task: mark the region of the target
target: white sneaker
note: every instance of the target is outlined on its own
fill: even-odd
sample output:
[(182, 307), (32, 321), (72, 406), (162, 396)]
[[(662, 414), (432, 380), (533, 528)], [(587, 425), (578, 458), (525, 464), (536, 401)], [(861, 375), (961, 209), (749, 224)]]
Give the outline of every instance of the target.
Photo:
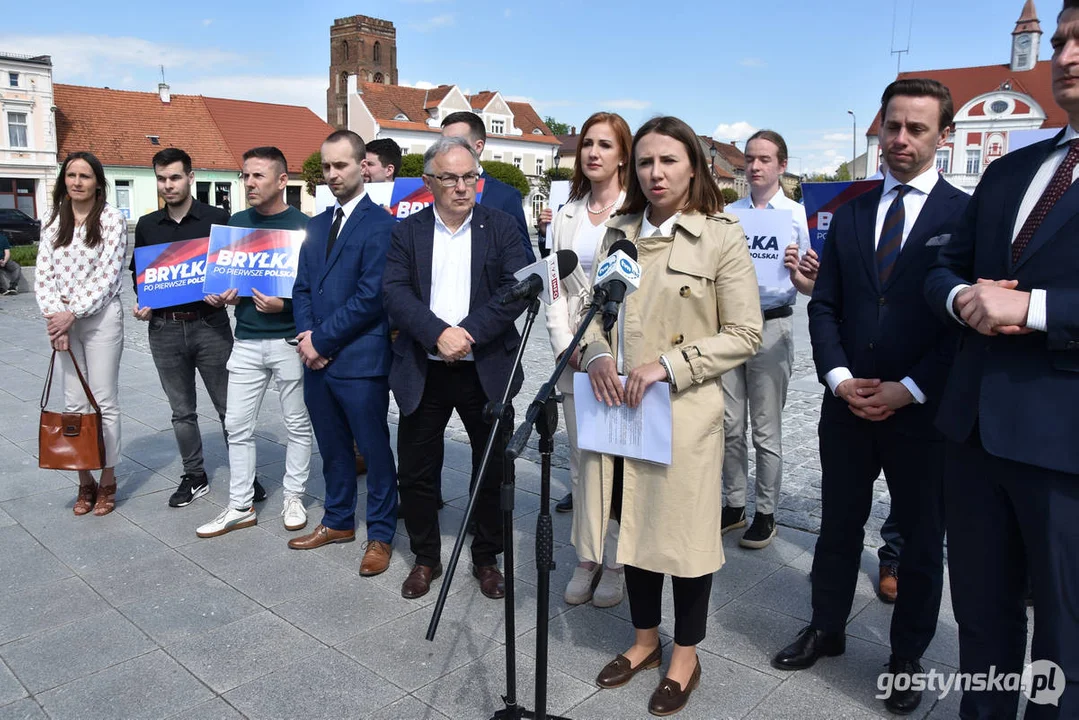
[(284, 525), (287, 530), (292, 531), (298, 530), (304, 528), (307, 523), (307, 513), (300, 497), (293, 495), (285, 495), (283, 510), (281, 514), (284, 519)]
[(604, 567), (600, 581), (595, 590), (592, 599), (593, 606), (602, 608), (613, 607), (621, 603), (624, 595), (624, 573), (620, 570), (614, 570), (608, 567)]
[(198, 537), (205, 538), (216, 537), (238, 529), (250, 527), (257, 524), (257, 516), (253, 507), (245, 511), (232, 509), (227, 509), (220, 514), (212, 521), (197, 528), (196, 533)]
[(589, 601), (593, 596), (593, 591), (598, 581), (602, 565), (597, 564), (595, 568), (590, 570), (579, 565), (575, 568), (574, 573), (564, 592), (564, 599), (567, 604), (578, 605)]

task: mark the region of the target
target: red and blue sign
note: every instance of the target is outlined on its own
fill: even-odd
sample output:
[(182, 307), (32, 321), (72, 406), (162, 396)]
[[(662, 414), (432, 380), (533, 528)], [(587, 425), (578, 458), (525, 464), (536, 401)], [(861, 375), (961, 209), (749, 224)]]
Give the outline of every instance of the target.
[(206, 262), (209, 237), (140, 247), (134, 249), (138, 302), (140, 307), (158, 309), (202, 300), (205, 294), (203, 288), (206, 275)]
[(823, 248), (833, 214), (841, 206), (861, 195), (872, 190), (882, 184), (882, 179), (846, 182), (802, 183), (802, 193), (812, 248), (820, 255)]
[(262, 229), (212, 225), (207, 254), (204, 292), (211, 294), (220, 294), (232, 288), (237, 289), (239, 296), (252, 296), (255, 289), (268, 296), (291, 298), (298, 262), (300, 248), (306, 236), (305, 230)]
[[(424, 185), (422, 178), (398, 178), (392, 182), (392, 191), (388, 199), (384, 198), (383, 189), (373, 185), (368, 185), (368, 192), (374, 202), (387, 208), (396, 220), (400, 221), (434, 203), (432, 192)], [(485, 179), (481, 177), (476, 185), (476, 204), (480, 202)], [(390, 185), (389, 182), (382, 185)]]

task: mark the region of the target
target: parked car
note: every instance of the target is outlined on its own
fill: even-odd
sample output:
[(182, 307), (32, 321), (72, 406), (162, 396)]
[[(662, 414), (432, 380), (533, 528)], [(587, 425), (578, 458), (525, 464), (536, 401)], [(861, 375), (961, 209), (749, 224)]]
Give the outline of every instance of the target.
[(30, 217), (20, 210), (8, 208), (0, 208), (0, 230), (6, 234), (11, 245), (27, 245), (39, 242), (41, 229), (41, 221)]

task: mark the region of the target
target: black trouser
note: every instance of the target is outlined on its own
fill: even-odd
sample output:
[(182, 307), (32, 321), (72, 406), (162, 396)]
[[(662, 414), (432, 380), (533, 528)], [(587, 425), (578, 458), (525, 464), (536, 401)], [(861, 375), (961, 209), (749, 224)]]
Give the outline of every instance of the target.
[[(672, 577), (675, 613), (675, 643), (682, 646), (695, 646), (705, 638), (708, 610), (713, 574), (692, 578)], [(664, 574), (624, 565), (624, 574), (634, 628), (642, 630), (657, 628), (661, 620), (662, 593)], [(612, 498), (612, 517), (620, 521), (622, 502), (624, 463), (623, 458), (615, 458)]]
[[(449, 364), (439, 361), (428, 361), (424, 392), (418, 407), (412, 414), (400, 416), (398, 435), (398, 480), (401, 498), (401, 511), (410, 539), (410, 547), (416, 557), (416, 564), (433, 567), (440, 562), (441, 539), (438, 515), (438, 490), (444, 451), (444, 431), (453, 411), (457, 411), (468, 434), (472, 450), (473, 478), (479, 467), (491, 427), (483, 418), (483, 409), (488, 399), (483, 390), (473, 361)], [(500, 489), (505, 473), (504, 452), (511, 427), (504, 425), (505, 431), (495, 444), (473, 514), (477, 525), (471, 548), (474, 565), (494, 565), (503, 548)]]
[(936, 629), (943, 584), (943, 441), (906, 436), (891, 421), (876, 422), (834, 417), (835, 413), (850, 413), (846, 406), (823, 407), (819, 431), (820, 455), (822, 466), (822, 520), (812, 568), (812, 627), (829, 632), (844, 632), (852, 606), (864, 545), (864, 526), (871, 512), (873, 484), (883, 468), (891, 496), (891, 509), (903, 541), (899, 561), (904, 585), (893, 610), (890, 636), (892, 653), (900, 659), (919, 660), (932, 639)]

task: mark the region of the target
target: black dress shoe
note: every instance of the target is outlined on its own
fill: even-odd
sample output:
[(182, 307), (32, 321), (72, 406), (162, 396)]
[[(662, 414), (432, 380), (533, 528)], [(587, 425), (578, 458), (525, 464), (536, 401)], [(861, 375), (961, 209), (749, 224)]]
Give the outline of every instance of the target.
[(573, 511), (573, 499), (572, 492), (568, 493), (556, 503), (555, 508), (556, 512), (561, 513), (568, 513)]
[(837, 656), (845, 653), (845, 634), (828, 632), (810, 627), (803, 629), (796, 640), (774, 656), (771, 663), (773, 667), (783, 670), (796, 670), (810, 668), (821, 656)]
[(911, 688), (909, 680), (898, 684), (904, 686), (904, 690), (896, 689), (895, 675), (910, 675), (924, 672), (922, 666), (916, 661), (899, 659), (892, 655), (889, 662), (888, 673), (893, 676), (892, 689), (889, 695), (884, 700), (887, 709), (894, 714), (905, 715), (912, 713), (920, 704), (922, 692)]

